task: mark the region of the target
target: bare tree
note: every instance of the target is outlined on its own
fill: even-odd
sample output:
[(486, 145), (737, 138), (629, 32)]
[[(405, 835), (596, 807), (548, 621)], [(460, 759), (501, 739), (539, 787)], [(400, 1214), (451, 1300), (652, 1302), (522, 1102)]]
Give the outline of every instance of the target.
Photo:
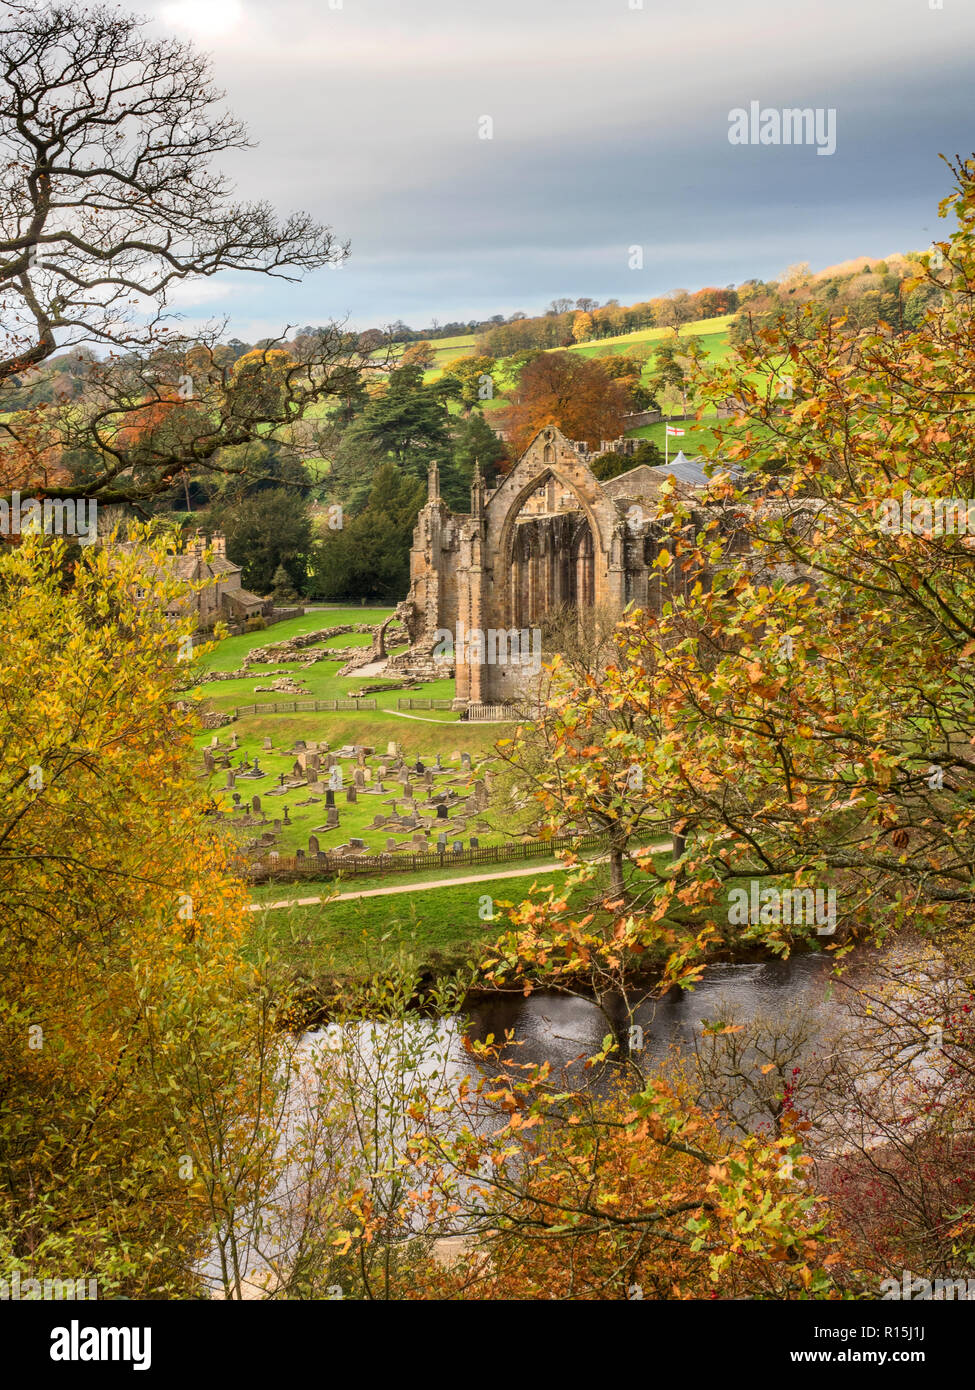
[[(29, 484), (50, 496), (93, 495), (106, 502), (124, 502), (165, 490), (180, 473), (212, 463), (219, 449), (255, 438), (261, 426), (289, 423), (342, 383), (357, 366), (355, 339), (333, 326), (315, 333), (270, 394), (243, 387), (234, 367), (218, 366), (213, 351), (222, 325), (190, 339), (175, 328), (171, 292), (181, 282), (234, 269), (297, 281), (304, 272), (341, 260), (348, 250), (306, 213), (295, 212), (280, 221), (268, 202), (242, 203), (212, 160), (227, 150), (249, 148), (245, 128), (222, 107), (223, 94), (212, 86), (208, 58), (181, 41), (146, 37), (142, 18), (101, 7), (2, 3), (3, 56), (0, 77), (0, 409), (21, 374), (37, 368), (57, 352), (86, 344), (101, 356), (88, 378), (82, 404), (17, 413), (0, 423), (0, 471), (7, 486)], [(136, 461), (126, 441), (135, 435), (144, 446), (147, 402), (181, 421)], [(65, 453), (80, 450), (86, 452), (87, 474), (79, 481), (61, 467)]]

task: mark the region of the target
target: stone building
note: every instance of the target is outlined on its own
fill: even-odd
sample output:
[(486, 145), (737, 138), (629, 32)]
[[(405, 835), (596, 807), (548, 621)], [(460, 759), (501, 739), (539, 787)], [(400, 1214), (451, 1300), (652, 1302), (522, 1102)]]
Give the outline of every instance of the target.
[[(170, 604), (166, 613), (173, 618), (180, 617), (188, 604), (195, 611), (197, 630), (211, 630), (218, 620), (231, 624), (242, 624), (250, 617), (271, 615), (273, 608), (273, 599), (260, 597), (243, 588), (241, 580), (242, 568), (226, 558), (225, 536), (216, 533), (209, 543), (201, 534), (191, 538), (184, 553), (169, 556), (167, 562), (176, 576), (194, 586), (185, 597)], [(120, 542), (119, 549), (132, 549), (133, 542)]]
[[(392, 659), (386, 671), (411, 671), (428, 676), (454, 667), (458, 708), (474, 703), (499, 703), (518, 698), (525, 690), (527, 673), (523, 664), (495, 659), (499, 648), (486, 635), (536, 630), (547, 614), (564, 603), (582, 609), (607, 606), (620, 612), (629, 604), (657, 609), (664, 597), (654, 563), (664, 537), (655, 517), (662, 484), (671, 475), (687, 498), (708, 481), (701, 468), (681, 455), (667, 467), (638, 467), (602, 483), (591, 472), (589, 450), (551, 426), (541, 430), (497, 488), (488, 493), (478, 471), (472, 487), (470, 514), (453, 514), (440, 497), (436, 466), (430, 469), (427, 501), (418, 516), (411, 556), (411, 584), (408, 598), (397, 610), (410, 635), (410, 651)], [(458, 635), (455, 660), (443, 652), (445, 632)], [(486, 644), (458, 640), (476, 632), (485, 634)]]

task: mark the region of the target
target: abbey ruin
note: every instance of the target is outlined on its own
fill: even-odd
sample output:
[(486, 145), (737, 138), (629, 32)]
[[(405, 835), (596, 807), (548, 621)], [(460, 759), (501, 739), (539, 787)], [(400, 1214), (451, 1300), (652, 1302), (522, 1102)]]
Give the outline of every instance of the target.
[[(396, 610), (410, 633), (410, 650), (390, 661), (386, 671), (447, 672), (448, 659), (439, 653), (438, 635), (533, 630), (558, 606), (568, 604), (581, 609), (606, 606), (621, 613), (627, 605), (655, 609), (664, 601), (663, 584), (653, 566), (663, 538), (655, 518), (662, 483), (673, 474), (682, 488), (692, 491), (706, 483), (704, 472), (681, 456), (668, 467), (638, 467), (602, 483), (592, 473), (590, 451), (551, 426), (542, 429), (494, 491), (487, 491), (479, 473), (474, 476), (470, 514), (452, 513), (440, 497), (436, 466), (430, 469), (428, 499), (419, 514), (411, 554), (411, 585), (407, 600)], [(489, 659), (478, 644), (459, 644), (455, 663), (457, 707), (514, 701), (525, 691), (526, 669), (517, 663)]]

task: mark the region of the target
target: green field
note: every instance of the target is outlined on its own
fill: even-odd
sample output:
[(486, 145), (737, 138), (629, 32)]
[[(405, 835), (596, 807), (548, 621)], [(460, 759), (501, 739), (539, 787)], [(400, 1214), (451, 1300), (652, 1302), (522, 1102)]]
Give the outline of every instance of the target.
[[(452, 784), (458, 795), (466, 795), (478, 774), (477, 765), (492, 757), (496, 740), (511, 729), (509, 725), (466, 723), (453, 711), (416, 711), (417, 718), (395, 713), (402, 690), (392, 681), (377, 696), (377, 710), (273, 712), (246, 714), (216, 733), (225, 752), (234, 733), (239, 745), (230, 755), (232, 771), (245, 756), (252, 766), (256, 756), (263, 777), (239, 780), (233, 789), (226, 787), (226, 769), (219, 769), (207, 780), (221, 810), (231, 811), (235, 791), (242, 805), (258, 795), (268, 825), (240, 826), (234, 818), (223, 822), (235, 838), (244, 843), (276, 828), (275, 849), (284, 855), (307, 849), (309, 835), (316, 833), (321, 850), (330, 850), (356, 836), (373, 852), (386, 851), (388, 838), (413, 851), (412, 830), (372, 826), (373, 819), (391, 812), (391, 803), (404, 801), (403, 787), (388, 777), (384, 796), (364, 789), (353, 803), (346, 800), (346, 790), (354, 775), (354, 759), (343, 760), (341, 787), (334, 790), (340, 826), (330, 831), (322, 829), (327, 819), (325, 795), (303, 786), (278, 795), (281, 776), (293, 772), (295, 740), (327, 742), (332, 750), (356, 744), (375, 748), (366, 765), (376, 775), (391, 741), (396, 741), (402, 757), (431, 764), (438, 752), (451, 775), (434, 778), (436, 792)], [(292, 700), (344, 698), (364, 684), (379, 683), (366, 676), (339, 677), (340, 661), (323, 661), (307, 667), (295, 662), (253, 667), (253, 675), (229, 681), (201, 681), (196, 688), (210, 710), (227, 711), (242, 705), (270, 704)], [(257, 632), (226, 639), (201, 660), (204, 673), (239, 669), (248, 651), (300, 634), (345, 623), (382, 621), (391, 609), (336, 608), (316, 611)], [(445, 821), (435, 821), (432, 808), (426, 808), (422, 829), (431, 832), (423, 847), (435, 850), (440, 833), (467, 843), (474, 834), (484, 846), (503, 842), (503, 836), (482, 816), (458, 810)], [(306, 683), (306, 696), (254, 691), (254, 686), (272, 684), (271, 671), (288, 671)], [(452, 699), (453, 680), (426, 683), (410, 694)], [(369, 645), (369, 634), (350, 634), (330, 639), (325, 646)], [(194, 738), (203, 777), (202, 753), (215, 735), (205, 729)], [(459, 760), (449, 761), (451, 753), (469, 752), (475, 769), (462, 775)], [(420, 800), (424, 799), (423, 778), (415, 777), (413, 791)], [(264, 752), (264, 737), (272, 739), (273, 752)]]

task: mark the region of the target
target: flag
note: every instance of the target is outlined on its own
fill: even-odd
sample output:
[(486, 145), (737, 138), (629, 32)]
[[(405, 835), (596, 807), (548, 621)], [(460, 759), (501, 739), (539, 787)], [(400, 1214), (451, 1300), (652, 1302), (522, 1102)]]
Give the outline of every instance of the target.
[(666, 434), (670, 436), (677, 436), (681, 437), (685, 435), (686, 431), (683, 429), (677, 428), (667, 424), (665, 427)]

